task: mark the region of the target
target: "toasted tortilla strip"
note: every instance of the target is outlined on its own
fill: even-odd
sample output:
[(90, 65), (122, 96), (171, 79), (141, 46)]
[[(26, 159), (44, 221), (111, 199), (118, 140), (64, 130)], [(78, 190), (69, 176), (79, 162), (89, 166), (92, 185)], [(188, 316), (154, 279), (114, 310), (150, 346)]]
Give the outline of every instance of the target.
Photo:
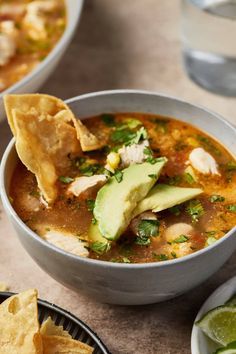
[(31, 289), (17, 295), (10, 297), (0, 305), (0, 350), (1, 354), (24, 354), (28, 353), (33, 354), (43, 354), (42, 340), (39, 331), (38, 313), (37, 304), (37, 290)]
[(35, 174), (40, 189), (46, 201), (50, 204), (54, 202), (57, 196), (57, 189), (56, 182), (59, 176), (64, 174), (70, 163), (67, 155), (74, 156), (81, 154), (81, 147), (85, 152), (102, 146), (97, 139), (80, 121), (76, 119), (69, 107), (61, 100), (52, 96), (41, 94), (30, 94), (28, 95), (5, 95), (4, 102), (9, 124), (13, 133), (16, 138), (16, 150), (21, 160), (30, 171)]
[(74, 128), (68, 124), (63, 122), (58, 122), (51, 116), (43, 116), (39, 117), (37, 113), (23, 113), (15, 109), (12, 112), (14, 128), (16, 132), (16, 150), (21, 160), (30, 171), (35, 174), (39, 187), (44, 197), (48, 203), (53, 203), (57, 196), (57, 189), (56, 182), (58, 178), (68, 167), (70, 163), (68, 156), (70, 154), (78, 154), (80, 150), (79, 142), (76, 137), (76, 133)]
[(49, 336), (55, 335), (53, 336), (58, 336), (63, 337), (72, 338), (68, 332), (63, 329), (63, 326), (57, 326), (49, 316), (46, 321), (45, 320), (41, 326), (40, 331), (41, 336), (42, 335)]
[(74, 125), (76, 130), (78, 139), (80, 140), (82, 150), (85, 151), (90, 151), (100, 149), (104, 144), (100, 141), (99, 141), (97, 137), (92, 134), (85, 125), (83, 125), (81, 121), (75, 118), (73, 118)]
[(45, 115), (55, 116), (62, 111), (66, 111), (67, 117), (66, 122), (71, 121), (73, 114), (67, 105), (61, 100), (55, 97), (49, 95), (43, 94), (25, 94), (21, 95), (4, 95), (4, 104), (9, 124), (15, 137), (16, 133), (13, 121), (13, 110), (16, 109), (20, 110), (23, 113), (37, 112), (40, 116)]
[(42, 335), (43, 342), (44, 354), (92, 354), (93, 352), (93, 348), (79, 341), (64, 337), (56, 336), (53, 335), (51, 336)]

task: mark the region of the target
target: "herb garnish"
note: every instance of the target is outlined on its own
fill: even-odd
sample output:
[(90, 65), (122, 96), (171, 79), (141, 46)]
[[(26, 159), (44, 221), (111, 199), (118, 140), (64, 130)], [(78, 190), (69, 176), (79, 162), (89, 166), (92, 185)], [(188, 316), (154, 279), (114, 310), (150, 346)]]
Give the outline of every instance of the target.
[(220, 202), (224, 202), (225, 200), (225, 198), (223, 196), (219, 195), (212, 195), (209, 199), (211, 203)]
[(173, 176), (168, 178), (168, 184), (173, 185), (175, 185), (181, 182), (182, 178), (180, 175), (175, 175), (177, 176)]
[(34, 190), (30, 192), (29, 195), (35, 197), (36, 198), (40, 198), (40, 192), (36, 190)]
[(172, 214), (174, 214), (175, 216), (179, 216), (181, 214), (181, 210), (179, 206), (174, 206), (168, 209)]
[(149, 245), (150, 243), (150, 237), (154, 237), (159, 235), (159, 221), (157, 220), (141, 220), (138, 226), (138, 235), (135, 240), (135, 243), (139, 245)]
[(150, 174), (147, 176), (153, 179), (156, 179), (157, 178), (157, 174)]
[(142, 127), (137, 131), (136, 132), (129, 130), (131, 129), (118, 129), (111, 133), (111, 140), (117, 143), (122, 143), (126, 145), (137, 144), (142, 140), (143, 140), (147, 139), (148, 135), (146, 129), (143, 127)]
[(152, 151), (149, 147), (145, 147), (143, 153), (147, 156), (146, 161), (147, 162), (151, 164), (154, 164), (158, 162), (166, 160), (166, 158), (164, 157), (159, 157), (155, 158)]
[(164, 254), (156, 254), (154, 251), (152, 254), (154, 259), (156, 259), (160, 261), (165, 261), (169, 259), (168, 255)]
[(184, 178), (187, 183), (191, 184), (195, 183), (195, 181), (193, 177), (190, 173), (189, 174), (188, 172), (184, 174)]
[(169, 122), (169, 120), (166, 120), (157, 118), (154, 118), (150, 120), (157, 125), (156, 129), (163, 133), (166, 133), (168, 131), (168, 127), (167, 126)]
[(116, 170), (114, 174), (114, 176), (117, 182), (120, 183), (123, 179), (123, 172), (119, 170)]
[(227, 163), (226, 166), (227, 170), (230, 171), (235, 171), (236, 169), (236, 163), (233, 161), (231, 161)]
[(102, 114), (101, 118), (105, 125), (109, 127), (114, 127), (116, 124), (114, 117), (112, 114)]
[(74, 178), (73, 178), (66, 176), (61, 176), (57, 179), (59, 179), (59, 181), (65, 184), (68, 184), (74, 181)]
[(93, 210), (95, 206), (95, 200), (93, 199), (86, 199), (86, 203), (88, 211), (93, 211)]
[(187, 209), (186, 207), (186, 212), (191, 216), (192, 220), (192, 222), (197, 222), (201, 216), (205, 213), (204, 209), (200, 201), (196, 199), (192, 199), (188, 204)]
[(100, 254), (104, 254), (102, 253), (109, 251), (110, 247), (110, 244), (109, 243), (96, 241), (96, 242), (91, 243), (90, 245), (90, 249), (96, 253)]
[(214, 153), (218, 156), (220, 156), (222, 154), (220, 150), (209, 140), (210, 139), (204, 136), (198, 135), (197, 134), (196, 138)]
[(182, 234), (180, 235), (171, 242), (172, 243), (183, 243), (188, 241), (189, 239), (190, 238), (185, 235)]
[(236, 204), (234, 204), (226, 206), (226, 209), (231, 212), (236, 213)]

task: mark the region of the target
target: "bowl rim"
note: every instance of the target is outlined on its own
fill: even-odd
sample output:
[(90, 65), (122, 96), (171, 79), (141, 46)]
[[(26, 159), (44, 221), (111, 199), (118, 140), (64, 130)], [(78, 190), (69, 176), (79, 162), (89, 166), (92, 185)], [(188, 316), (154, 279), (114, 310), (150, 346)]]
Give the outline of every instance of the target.
[[(197, 321), (207, 312), (212, 308), (211, 305), (212, 301), (218, 296), (218, 294), (222, 293), (222, 290), (228, 287), (236, 289), (236, 276), (233, 276), (233, 277), (229, 279), (216, 288), (207, 298), (202, 305), (199, 310), (194, 320), (192, 328), (191, 337), (191, 353), (194, 354), (200, 354), (199, 347), (199, 343), (198, 338), (201, 331), (201, 329), (196, 326), (195, 323)], [(224, 299), (227, 300), (229, 299)]]
[(40, 75), (42, 70), (47, 66), (52, 59), (58, 56), (66, 43), (68, 43), (76, 28), (78, 24), (82, 11), (84, 0), (77, 0), (73, 3), (76, 5), (76, 11), (73, 11), (73, 26), (69, 18), (68, 11), (68, 3), (64, 0), (65, 4), (67, 22), (66, 27), (62, 35), (56, 44), (43, 61), (37, 65), (37, 66), (21, 79), (16, 82), (5, 90), (0, 93), (0, 100), (5, 94), (10, 94), (15, 92), (22, 86), (26, 85), (30, 82), (32, 78), (36, 78)]
[[(211, 245), (196, 252), (180, 258), (168, 260), (160, 262), (136, 263), (119, 263), (111, 262), (78, 256), (70, 253), (49, 243), (38, 235), (25, 224), (16, 213), (11, 204), (6, 192), (4, 175), (9, 156), (14, 148), (15, 142), (15, 138), (12, 138), (7, 146), (3, 155), (0, 167), (0, 194), (2, 199), (3, 205), (7, 210), (10, 215), (23, 231), (37, 242), (41, 243), (42, 246), (50, 249), (54, 252), (56, 252), (63, 256), (69, 257), (73, 261), (78, 261), (85, 264), (92, 264), (106, 268), (108, 267), (122, 269), (136, 269), (159, 268), (172, 266), (172, 265), (184, 263), (207, 253), (211, 250), (218, 247), (236, 232), (236, 226), (233, 228), (219, 240)], [(112, 94), (128, 94), (126, 93), (145, 95), (153, 96), (170, 99), (204, 111), (214, 116), (214, 118), (225, 124), (236, 133), (236, 127), (219, 115), (201, 106), (196, 105), (166, 94), (143, 90), (125, 89), (120, 89), (118, 90), (108, 90), (88, 93), (74, 97), (65, 101), (66, 104), (71, 105), (69, 104), (83, 99)]]
[[(67, 310), (53, 303), (46, 300), (41, 300), (43, 299), (39, 298), (37, 300), (38, 305), (42, 306), (44, 308), (54, 311), (64, 317), (69, 318), (69, 320), (75, 323), (76, 323), (76, 325), (81, 327), (94, 341), (99, 347), (99, 349), (102, 349), (104, 354), (111, 354), (110, 352), (106, 346), (94, 330), (89, 327), (84, 321)], [(0, 291), (0, 299), (5, 297), (5, 300), (14, 295), (18, 295), (18, 292), (4, 291)]]

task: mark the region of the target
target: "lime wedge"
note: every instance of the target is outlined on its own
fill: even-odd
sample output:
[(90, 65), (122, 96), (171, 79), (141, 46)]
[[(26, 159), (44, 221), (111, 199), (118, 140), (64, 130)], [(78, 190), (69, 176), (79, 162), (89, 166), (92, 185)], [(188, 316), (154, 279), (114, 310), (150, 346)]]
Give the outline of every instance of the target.
[(230, 306), (236, 306), (236, 294), (234, 294), (225, 304), (225, 305)]
[(218, 349), (214, 354), (236, 354), (236, 341), (235, 341), (231, 343), (226, 346), (226, 347)]
[(221, 344), (219, 345), (225, 346), (230, 343), (236, 340), (236, 307), (224, 306), (220, 306), (212, 310), (211, 310), (204, 315), (203, 318), (196, 322), (196, 325), (200, 327), (206, 335), (210, 338), (215, 342)]

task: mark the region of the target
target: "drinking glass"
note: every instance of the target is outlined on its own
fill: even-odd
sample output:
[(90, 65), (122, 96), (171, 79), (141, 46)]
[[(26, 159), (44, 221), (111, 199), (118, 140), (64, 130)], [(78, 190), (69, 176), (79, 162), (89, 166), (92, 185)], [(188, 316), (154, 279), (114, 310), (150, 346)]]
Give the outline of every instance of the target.
[(183, 55), (183, 60), (185, 68), (190, 78), (199, 85), (215, 93), (227, 96), (236, 96), (236, 0), (182, 0), (182, 33)]

